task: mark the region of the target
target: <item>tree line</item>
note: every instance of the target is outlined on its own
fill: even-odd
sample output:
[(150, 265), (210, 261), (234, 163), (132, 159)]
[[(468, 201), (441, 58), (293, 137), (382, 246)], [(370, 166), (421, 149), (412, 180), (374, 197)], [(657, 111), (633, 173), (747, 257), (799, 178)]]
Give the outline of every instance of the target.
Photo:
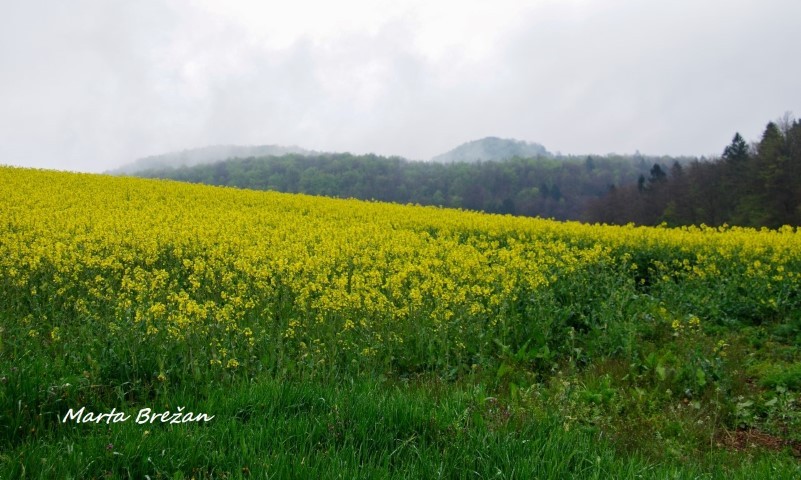
[(729, 225), (776, 228), (786, 225), (801, 225), (801, 122), (784, 117), (781, 121), (768, 123), (759, 141), (749, 145), (738, 132), (719, 158), (709, 161), (694, 161), (684, 165), (675, 163), (669, 167), (655, 162), (647, 174), (639, 175), (637, 183), (621, 188), (611, 188), (609, 194), (590, 202), (584, 220), (618, 224), (631, 222), (644, 225), (666, 224), (677, 225), (705, 224), (710, 226)]
[[(572, 156), (543, 156), (471, 163), (442, 163), (409, 161), (401, 157), (342, 154), (288, 155), (241, 158), (197, 166), (146, 170), (135, 175), (152, 178), (168, 178), (182, 181), (243, 188), (392, 202), (439, 206), (483, 211), (493, 213), (543, 217), (563, 220), (583, 218), (590, 201), (606, 195), (611, 186), (633, 183), (653, 162), (675, 160), (668, 157), (647, 157), (642, 155)], [(683, 158), (676, 161), (687, 163), (688, 159)]]

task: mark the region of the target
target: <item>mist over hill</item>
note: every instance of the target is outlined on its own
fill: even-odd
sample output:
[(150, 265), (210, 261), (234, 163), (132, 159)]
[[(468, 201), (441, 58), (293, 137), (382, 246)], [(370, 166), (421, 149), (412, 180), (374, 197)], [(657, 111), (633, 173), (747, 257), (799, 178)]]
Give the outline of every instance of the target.
[(433, 157), (431, 161), (437, 163), (446, 163), (488, 161), (499, 161), (514, 158), (528, 158), (552, 155), (540, 144), (511, 139), (504, 139), (496, 137), (485, 137), (485, 138), (465, 143), (445, 153)]
[[(267, 145), (253, 146), (230, 145), (216, 145), (155, 155), (142, 158), (108, 172), (112, 174), (132, 174), (149, 170), (157, 170), (210, 164), (234, 158), (267, 157), (277, 157), (290, 154), (305, 156), (322, 153), (295, 146)], [(550, 157), (552, 155), (541, 144), (511, 139), (504, 139), (496, 137), (485, 137), (485, 138), (464, 143), (449, 151), (432, 157), (430, 161), (434, 163), (473, 163), (481, 161), (500, 161), (516, 158)]]
[(114, 174), (131, 174), (146, 170), (185, 167), (208, 164), (234, 158), (281, 156), (289, 154), (306, 155), (316, 153), (296, 146), (265, 145), (255, 146), (226, 145), (217, 145), (184, 150), (177, 152), (172, 152), (141, 158), (131, 163), (108, 172)]

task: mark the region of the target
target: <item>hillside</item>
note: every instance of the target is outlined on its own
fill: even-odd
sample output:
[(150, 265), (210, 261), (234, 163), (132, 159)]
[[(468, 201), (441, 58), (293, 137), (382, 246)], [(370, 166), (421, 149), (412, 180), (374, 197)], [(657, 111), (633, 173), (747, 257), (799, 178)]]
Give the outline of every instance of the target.
[[(373, 155), (327, 154), (308, 152), (281, 154), (285, 147), (217, 149), (204, 149), (141, 160), (137, 167), (157, 166), (134, 172), (137, 176), (264, 190), (458, 208), (496, 213), (618, 224), (667, 225), (730, 225), (777, 228), (783, 225), (801, 225), (801, 121), (769, 122), (761, 139), (749, 145), (738, 133), (719, 158), (705, 159), (645, 155), (569, 156), (549, 154), (541, 145), (491, 137), (464, 144), (427, 162), (413, 162), (402, 158)], [(189, 166), (192, 161), (209, 161), (222, 153), (243, 156), (252, 151), (252, 156)], [(188, 165), (176, 168), (182, 161)]]
[(678, 159), (634, 156), (580, 157), (515, 157), (502, 162), (452, 163), (415, 162), (396, 157), (388, 158), (375, 155), (319, 154), (315, 155), (288, 155), (276, 157), (255, 157), (175, 169), (156, 169), (137, 172), (138, 176), (244, 188), (393, 202), (404, 204), (437, 205), (496, 213), (574, 220), (583, 218), (585, 207), (590, 201), (606, 195), (611, 186), (631, 185), (656, 162), (671, 164)]

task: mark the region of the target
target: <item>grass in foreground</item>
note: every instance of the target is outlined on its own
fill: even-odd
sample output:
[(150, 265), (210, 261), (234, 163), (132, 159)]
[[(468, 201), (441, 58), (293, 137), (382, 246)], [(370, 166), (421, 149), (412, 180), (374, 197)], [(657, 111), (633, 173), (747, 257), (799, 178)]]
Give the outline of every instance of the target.
[[(638, 455), (620, 454), (594, 429), (577, 426), (566, 430), (563, 418), (530, 411), (506, 399), (489, 396), (481, 384), (451, 384), (430, 380), (341, 383), (337, 385), (264, 380), (228, 389), (214, 389), (205, 400), (196, 401), (196, 392), (184, 392), (149, 404), (155, 411), (174, 410), (181, 404), (188, 410), (216, 415), (209, 423), (137, 425), (133, 420), (112, 425), (61, 423), (51, 418), (45, 430), (8, 449), (0, 456), (0, 478), (421, 478), (549, 478), (553, 479), (574, 478), (799, 478), (801, 467), (781, 454), (763, 453), (747, 460), (739, 453), (718, 453), (713, 467), (677, 461), (653, 463)], [(135, 418), (137, 407), (126, 410)]]

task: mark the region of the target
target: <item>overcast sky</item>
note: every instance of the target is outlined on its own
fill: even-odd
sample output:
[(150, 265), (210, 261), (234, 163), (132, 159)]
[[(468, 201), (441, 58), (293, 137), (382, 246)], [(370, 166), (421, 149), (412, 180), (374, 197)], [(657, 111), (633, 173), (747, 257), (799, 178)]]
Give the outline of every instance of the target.
[(317, 150), (404, 156), (424, 160), (470, 140), (492, 135), (536, 142), (555, 152), (578, 154), (632, 153), (717, 156), (738, 130), (748, 140), (758, 140), (766, 123), (788, 112), (801, 115), (801, 64), (798, 60), (801, 2), (797, 0), (547, 0), (415, 1), (111, 0), (3, 0), (0, 10), (0, 164), (100, 172), (148, 155), (215, 144), (294, 145)]

